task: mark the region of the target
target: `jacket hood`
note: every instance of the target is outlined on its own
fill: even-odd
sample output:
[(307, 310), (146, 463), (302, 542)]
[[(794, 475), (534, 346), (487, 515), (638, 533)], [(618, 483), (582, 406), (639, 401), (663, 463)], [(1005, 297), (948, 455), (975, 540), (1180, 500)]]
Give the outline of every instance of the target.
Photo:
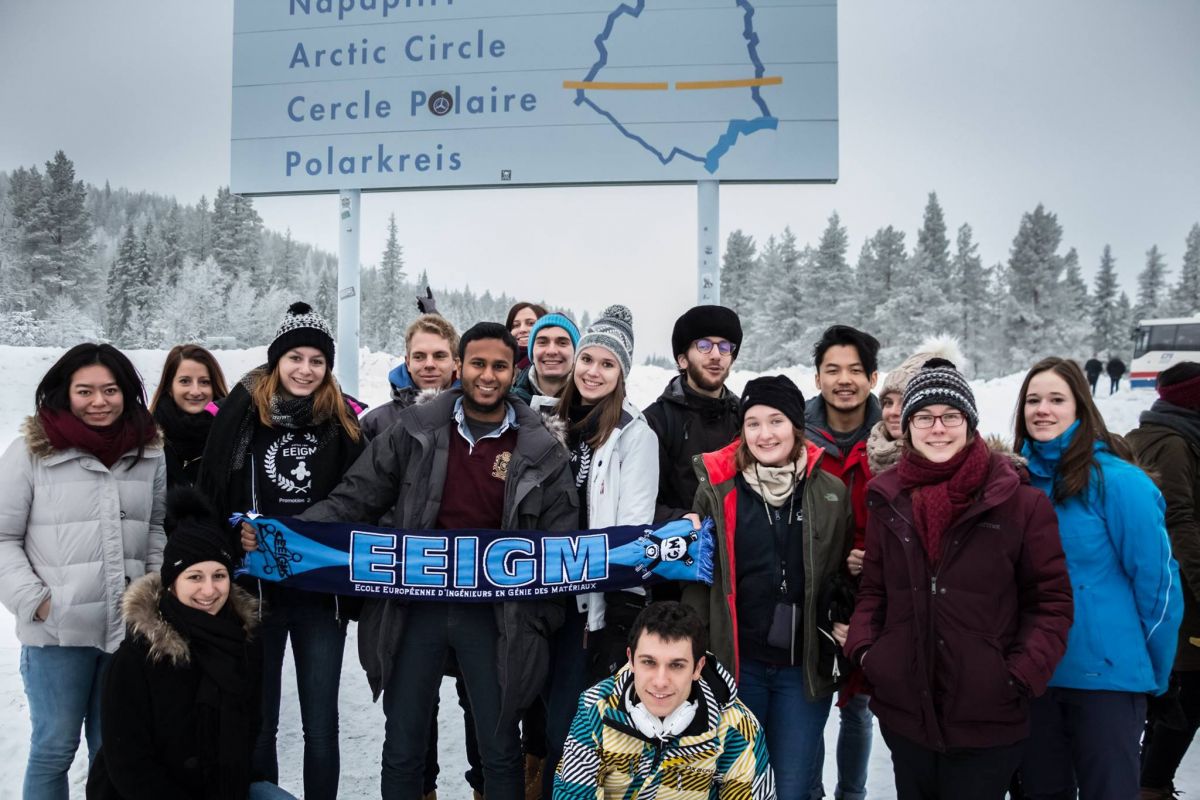
[[(169, 660), (173, 666), (187, 666), (190, 662), (190, 649), (187, 639), (163, 619), (158, 606), (160, 596), (163, 590), (161, 576), (157, 573), (150, 573), (133, 582), (122, 597), (122, 615), (131, 634), (143, 638), (148, 645), (150, 658), (155, 663)], [(227, 601), (241, 621), (248, 639), (252, 634), (256, 624), (259, 602), (247, 592), (231, 582), (231, 591)]]
[[(830, 432), (828, 421), (826, 404), (822, 395), (818, 394), (805, 402), (806, 429), (810, 438), (814, 439), (828, 449), (836, 450), (837, 446)], [(865, 440), (874, 426), (882, 420), (882, 408), (879, 399), (874, 393), (867, 395), (866, 406), (866, 412), (863, 425), (860, 431), (860, 440)]]
[(388, 373), (388, 379), (394, 395), (398, 392), (408, 389), (413, 389), (415, 386), (410, 375), (406, 364), (402, 362)]
[[(704, 468), (707, 472), (709, 479), (714, 486), (718, 485), (734, 477), (738, 472), (735, 462), (735, 455), (742, 439), (738, 437), (723, 449), (700, 456)], [(806, 457), (805, 476), (809, 478), (818, 467), (820, 462), (824, 455), (824, 449), (806, 438), (805, 443)]]
[(729, 409), (736, 413), (739, 409), (739, 399), (727, 386), (723, 388), (724, 394), (719, 398), (711, 398), (686, 389), (685, 378), (681, 372), (670, 380), (660, 396), (661, 401), (689, 408), (695, 408), (702, 411), (710, 411), (713, 416), (717, 416)]
[[(1023, 444), (1021, 455), (1025, 457), (1029, 468), (1032, 473), (1044, 478), (1050, 478), (1055, 475), (1062, 458), (1069, 447), (1081, 422), (1077, 419), (1073, 424), (1052, 440), (1041, 442), (1028, 437)], [(1107, 449), (1102, 443), (1098, 441), (1095, 449)]]
[[(1139, 422), (1141, 426), (1152, 426), (1164, 428), (1175, 434), (1181, 435), (1194, 448), (1200, 448), (1200, 412), (1193, 411), (1167, 402), (1160, 398), (1155, 401), (1149, 410), (1144, 412), (1140, 415)], [(1167, 435), (1165, 430), (1162, 435)]]
[[(718, 729), (722, 715), (737, 699), (737, 687), (733, 676), (717, 659), (711, 652), (707, 652), (699, 681), (694, 681), (691, 699), (699, 702), (701, 707), (691, 725), (682, 735), (691, 736)], [(631, 666), (627, 662), (612, 678), (612, 690), (607, 697), (605, 717), (627, 733), (645, 739), (630, 719), (627, 698), (634, 679)]]
[[(46, 459), (64, 452), (56, 449), (51, 443), (37, 414), (26, 417), (21, 427), (21, 433), (24, 438), (28, 451), (34, 456), (42, 459)], [(146, 451), (163, 449), (164, 441), (160, 427), (153, 438), (145, 446)], [(130, 453), (137, 451), (132, 449)]]

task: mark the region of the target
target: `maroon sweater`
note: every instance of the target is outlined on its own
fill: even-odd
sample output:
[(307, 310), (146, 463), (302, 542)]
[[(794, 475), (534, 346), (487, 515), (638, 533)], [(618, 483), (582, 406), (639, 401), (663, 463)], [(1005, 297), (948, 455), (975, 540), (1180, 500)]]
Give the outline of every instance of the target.
[(446, 481), (435, 527), (439, 529), (498, 529), (502, 526), (505, 483), (508, 472), (508, 465), (517, 444), (517, 430), (509, 427), (501, 436), (481, 439), (473, 448), (457, 430), (451, 430)]

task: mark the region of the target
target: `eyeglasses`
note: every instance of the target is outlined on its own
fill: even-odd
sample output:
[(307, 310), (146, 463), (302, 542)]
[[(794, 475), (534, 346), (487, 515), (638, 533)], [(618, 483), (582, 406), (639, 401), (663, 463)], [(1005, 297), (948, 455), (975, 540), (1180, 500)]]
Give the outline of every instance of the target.
[(719, 342), (715, 342), (706, 338), (701, 338), (694, 342), (697, 349), (701, 354), (709, 354), (715, 346), (721, 355), (730, 355), (736, 352), (737, 346), (735, 343), (724, 340)]
[(965, 420), (965, 415), (960, 412), (948, 412), (940, 415), (924, 414), (915, 414), (910, 419), (910, 425), (915, 428), (922, 429), (927, 429), (932, 428), (935, 422), (940, 420), (945, 428), (955, 428), (961, 426)]

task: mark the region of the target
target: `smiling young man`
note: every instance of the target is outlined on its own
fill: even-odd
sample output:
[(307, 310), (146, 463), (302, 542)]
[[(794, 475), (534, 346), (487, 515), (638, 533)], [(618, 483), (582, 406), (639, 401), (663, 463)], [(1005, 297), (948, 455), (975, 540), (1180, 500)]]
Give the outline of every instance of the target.
[(555, 312), (543, 316), (534, 323), (530, 331), (529, 342), (530, 366), (518, 374), (511, 392), (513, 397), (526, 403), (536, 410), (547, 412), (557, 407), (558, 398), (570, 377), (580, 333), (575, 323), (563, 314)]
[(369, 441), (393, 424), (401, 411), (414, 403), (417, 397), (426, 390), (442, 391), (451, 387), (456, 380), (459, 368), (458, 351), (459, 337), (453, 325), (441, 315), (431, 313), (420, 316), (405, 331), (405, 360), (387, 375), (392, 388), (392, 402), (371, 410), (362, 417), (360, 424), (364, 435)]
[[(327, 500), (309, 509), (303, 519), (318, 521), (359, 521), (408, 530), (502, 529), (564, 532), (578, 525), (577, 497), (565, 447), (544, 427), (542, 415), (508, 398), (518, 346), (503, 324), (480, 322), (462, 335), (459, 346), (463, 385), (402, 411), (393, 425), (376, 437)], [(537, 696), (548, 677), (549, 635), (562, 621), (562, 607), (550, 601), (487, 603), (410, 602), (400, 599), (367, 600), (358, 626), (360, 657), (376, 699), (382, 692), (385, 721), (381, 790), (383, 798), (411, 798), (423, 796), (425, 759), (431, 718), (447, 652), (454, 652), (469, 693), (489, 800), (524, 800), (524, 771), (517, 717)]]
[(691, 308), (676, 320), (672, 334), (672, 346), (679, 374), (672, 379), (657, 400), (643, 411), (659, 440), (660, 471), (655, 521), (678, 519), (691, 511), (698, 484), (692, 457), (724, 448), (736, 436), (741, 424), (740, 400), (725, 385), (743, 338), (739, 316), (732, 310), (723, 306), (705, 305)]
[(630, 634), (626, 666), (582, 694), (554, 783), (554, 800), (636, 800), (641, 797), (662, 800), (706, 800), (710, 798), (745, 798), (749, 800), (774, 800), (776, 793), (762, 729), (740, 699), (732, 676), (706, 651), (707, 639), (704, 623), (690, 605), (669, 601), (650, 604), (636, 617)]

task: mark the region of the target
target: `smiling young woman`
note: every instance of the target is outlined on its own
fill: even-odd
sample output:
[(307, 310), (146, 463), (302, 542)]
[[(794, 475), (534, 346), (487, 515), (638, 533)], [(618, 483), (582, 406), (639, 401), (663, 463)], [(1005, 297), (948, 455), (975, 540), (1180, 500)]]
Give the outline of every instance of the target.
[[(357, 419), (358, 405), (342, 393), (333, 375), (334, 341), (328, 322), (304, 302), (291, 305), (268, 351), (268, 363), (243, 377), (220, 406), (204, 452), (200, 486), (224, 516), (252, 509), (268, 516), (297, 516), (329, 494), (365, 447)], [(275, 782), (278, 776), (276, 749), (283, 657), (290, 637), (295, 661), (305, 739), (305, 798), (335, 798), (341, 768), (338, 735), (338, 689), (349, 606), (332, 595), (321, 595), (263, 583), (256, 589), (268, 608), (259, 634), (265, 651), (262, 678), (262, 725), (254, 753), (254, 772)]]
[(213, 354), (199, 345), (186, 344), (173, 347), (167, 355), (159, 382), (149, 408), (164, 434), (168, 487), (195, 484), (199, 474), (203, 453), (215, 413), (215, 404), (228, 394), (224, 375)]

